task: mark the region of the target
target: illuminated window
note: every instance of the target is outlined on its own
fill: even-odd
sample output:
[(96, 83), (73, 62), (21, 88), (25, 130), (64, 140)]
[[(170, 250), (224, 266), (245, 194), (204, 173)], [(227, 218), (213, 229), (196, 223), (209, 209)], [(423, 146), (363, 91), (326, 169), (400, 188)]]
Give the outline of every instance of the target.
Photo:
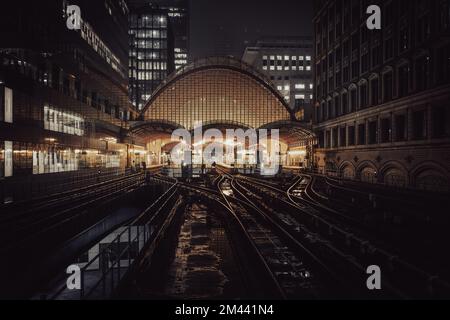
[(305, 113), (304, 109), (299, 110), (296, 114), (295, 113), (296, 119), (301, 121), (305, 119)]
[(305, 89), (305, 84), (301, 83), (299, 84), (295, 84), (295, 89)]
[(46, 130), (65, 133), (68, 134), (82, 136), (84, 135), (84, 119), (76, 114), (59, 110), (55, 108), (45, 105), (44, 108), (44, 129)]
[[(3, 121), (9, 123), (13, 123), (13, 90), (5, 87), (4, 90), (4, 110), (2, 110), (3, 116)], [(0, 105), (2, 104), (1, 102)]]

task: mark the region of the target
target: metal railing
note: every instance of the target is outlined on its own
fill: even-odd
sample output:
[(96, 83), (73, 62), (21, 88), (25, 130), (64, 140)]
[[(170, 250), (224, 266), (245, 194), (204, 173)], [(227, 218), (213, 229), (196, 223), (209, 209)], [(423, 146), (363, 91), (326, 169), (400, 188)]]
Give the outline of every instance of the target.
[(413, 192), (424, 191), (435, 193), (446, 193), (450, 192), (450, 187), (445, 185), (428, 183), (429, 184), (420, 184), (422, 185), (408, 183), (404, 176), (396, 175), (391, 175), (387, 177), (383, 177), (379, 178), (379, 173), (374, 175), (369, 173), (361, 173), (358, 177), (358, 175), (353, 176), (345, 175), (342, 170), (316, 169), (308, 169), (304, 168), (301, 172), (310, 174), (314, 174), (336, 179), (345, 182), (345, 181), (359, 183), (366, 183), (378, 187), (404, 191), (409, 191)]
[(155, 237), (155, 220), (163, 211), (169, 205), (173, 204), (174, 197), (178, 188), (178, 182), (175, 178), (170, 182), (160, 180), (156, 178), (150, 178), (160, 184), (165, 184), (168, 189), (155, 201), (128, 225), (119, 229), (113, 240), (103, 247), (99, 246), (99, 252), (85, 264), (77, 263), (81, 270), (81, 288), (75, 296), (67, 292), (67, 287), (65, 283), (61, 288), (49, 298), (51, 299), (57, 299), (67, 294), (71, 299), (78, 299), (82, 300), (106, 298), (111, 296), (147, 244), (153, 241)]
[[(159, 214), (173, 198), (177, 188), (177, 182), (159, 198), (137, 218), (120, 233), (107, 247), (103, 249), (85, 266), (81, 269), (81, 282), (80, 299), (89, 299), (89, 297), (106, 297), (111, 296), (123, 277), (130, 268), (138, 255), (152, 237), (154, 233), (153, 218)], [(94, 266), (96, 262), (100, 268), (101, 278), (89, 288), (86, 278), (90, 268)], [(151, 214), (150, 220), (142, 226), (138, 223)], [(101, 294), (95, 294), (100, 288)], [(122, 244), (126, 244), (122, 250)], [(128, 262), (123, 265), (123, 261)]]

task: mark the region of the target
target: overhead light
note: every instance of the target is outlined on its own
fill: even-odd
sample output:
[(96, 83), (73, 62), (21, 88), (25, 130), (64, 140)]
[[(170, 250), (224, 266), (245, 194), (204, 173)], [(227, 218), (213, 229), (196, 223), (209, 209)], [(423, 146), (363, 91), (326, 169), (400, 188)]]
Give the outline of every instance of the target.
[(192, 145), (195, 147), (205, 144), (203, 143), (205, 143), (202, 139), (202, 141), (197, 142)]
[(117, 143), (117, 139), (116, 138), (108, 137), (104, 137), (106, 138), (101, 138), (100, 141), (110, 142), (113, 143)]
[(287, 154), (292, 155), (306, 155), (306, 151), (302, 150), (292, 150), (287, 152), (289, 153)]

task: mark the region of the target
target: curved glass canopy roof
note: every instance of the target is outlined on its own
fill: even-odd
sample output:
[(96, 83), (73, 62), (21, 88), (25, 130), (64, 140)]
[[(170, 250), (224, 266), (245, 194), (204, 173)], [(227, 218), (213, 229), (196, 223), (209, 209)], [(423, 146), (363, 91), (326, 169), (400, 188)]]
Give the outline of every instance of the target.
[(242, 126), (256, 129), (268, 124), (281, 121), (294, 120), (293, 115), (285, 101), (278, 93), (269, 80), (248, 65), (238, 60), (230, 58), (207, 58), (195, 62), (179, 70), (162, 83), (150, 99), (142, 112), (141, 117), (144, 121), (155, 121), (162, 120), (177, 124), (189, 130), (193, 129), (198, 122), (207, 123), (238, 123)]

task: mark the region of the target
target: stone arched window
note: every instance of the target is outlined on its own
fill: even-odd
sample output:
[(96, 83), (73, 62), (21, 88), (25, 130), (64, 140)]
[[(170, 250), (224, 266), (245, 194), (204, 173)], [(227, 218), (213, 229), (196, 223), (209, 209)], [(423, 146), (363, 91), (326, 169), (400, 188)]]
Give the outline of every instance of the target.
[(355, 179), (356, 175), (355, 169), (354, 165), (349, 162), (346, 162), (341, 166), (340, 171), (341, 178), (351, 180)]
[(449, 192), (450, 190), (450, 182), (448, 177), (442, 172), (432, 167), (424, 167), (419, 170), (417, 170), (414, 176), (414, 186), (419, 189), (424, 190), (430, 191)]
[(384, 173), (383, 180), (386, 185), (397, 187), (406, 187), (407, 185), (407, 177), (405, 173), (405, 172), (400, 169), (396, 168), (390, 168)]
[(360, 178), (362, 182), (373, 183), (374, 183), (377, 181), (376, 176), (376, 170), (373, 168), (369, 166), (363, 168), (360, 173)]
[(378, 180), (377, 173), (378, 175), (376, 165), (369, 161), (363, 161), (358, 167), (356, 171), (356, 174), (360, 181), (370, 183), (376, 183)]

